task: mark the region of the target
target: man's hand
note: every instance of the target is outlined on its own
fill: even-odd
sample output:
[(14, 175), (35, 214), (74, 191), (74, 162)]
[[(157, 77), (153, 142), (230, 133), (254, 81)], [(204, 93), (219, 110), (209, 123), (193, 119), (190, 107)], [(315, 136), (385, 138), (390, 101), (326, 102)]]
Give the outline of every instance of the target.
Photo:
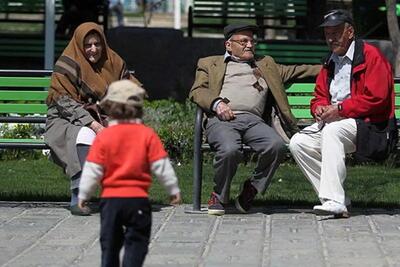
[(328, 123), (342, 119), (342, 118), (339, 114), (338, 106), (336, 105), (328, 105), (330, 106), (326, 106), (324, 111), (323, 112), (320, 117), (321, 119), (322, 120)]
[(324, 113), (328, 106), (317, 106), (314, 113), (317, 123), (318, 122), (322, 120), (321, 117), (323, 113)]
[(216, 108), (216, 112), (219, 119), (224, 121), (228, 121), (234, 119), (235, 117), (234, 113), (233, 112), (227, 104), (221, 101), (222, 102), (219, 102)]
[(105, 128), (98, 122), (97, 121), (93, 121), (90, 125), (89, 127), (97, 134), (98, 133)]

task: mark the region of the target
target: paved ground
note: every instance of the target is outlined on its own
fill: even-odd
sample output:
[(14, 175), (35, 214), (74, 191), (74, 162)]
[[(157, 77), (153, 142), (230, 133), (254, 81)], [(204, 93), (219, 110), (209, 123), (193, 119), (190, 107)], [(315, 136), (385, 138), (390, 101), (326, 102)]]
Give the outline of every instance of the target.
[[(350, 219), (334, 219), (330, 217), (314, 216), (309, 210), (277, 208), (257, 208), (254, 213), (246, 215), (236, 214), (233, 209), (225, 216), (215, 217), (204, 214), (188, 214), (184, 212), (190, 207), (185, 205), (176, 208), (166, 207), (154, 207), (152, 239), (145, 266), (214, 266), (218, 267), (253, 266), (298, 266), (331, 266), (400, 266), (400, 210), (356, 210)], [(84, 217), (71, 216), (64, 204), (0, 203), (0, 266), (100, 266), (99, 229), (99, 215)]]

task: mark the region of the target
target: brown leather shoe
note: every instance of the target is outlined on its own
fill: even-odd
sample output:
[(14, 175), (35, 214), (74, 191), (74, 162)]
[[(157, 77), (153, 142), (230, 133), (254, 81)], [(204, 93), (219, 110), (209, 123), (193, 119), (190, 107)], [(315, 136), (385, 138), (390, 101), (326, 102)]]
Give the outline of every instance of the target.
[(252, 185), (250, 180), (246, 180), (243, 185), (243, 186), (242, 190), (240, 194), (235, 200), (235, 205), (238, 210), (242, 213), (247, 213), (250, 209), (257, 193), (257, 189)]
[(79, 208), (78, 205), (74, 205), (70, 207), (70, 211), (72, 215), (79, 216), (90, 216), (91, 214), (91, 209), (87, 206), (82, 209)]

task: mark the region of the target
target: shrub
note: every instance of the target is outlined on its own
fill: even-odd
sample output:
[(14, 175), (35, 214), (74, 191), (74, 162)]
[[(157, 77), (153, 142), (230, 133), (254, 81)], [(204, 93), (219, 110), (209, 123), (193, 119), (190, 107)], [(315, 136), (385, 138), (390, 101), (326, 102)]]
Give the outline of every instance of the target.
[[(188, 101), (181, 103), (171, 100), (156, 100), (146, 102), (144, 110), (144, 119), (145, 123), (153, 128), (159, 135), (172, 160), (178, 163), (192, 159), (193, 150), (194, 122), (195, 105)], [(42, 138), (44, 130), (43, 125), (21, 124), (0, 124), (0, 138)], [(16, 149), (2, 149), (0, 152), (0, 159), (6, 160), (15, 159), (36, 159), (43, 156), (42, 151), (38, 150)]]
[(144, 110), (144, 122), (155, 130), (159, 135), (171, 159), (177, 163), (185, 162), (193, 157), (194, 120), (195, 109), (195, 105), (188, 100), (184, 103), (180, 103), (172, 100), (154, 100), (156, 101), (146, 102)]
[[(17, 124), (12, 123), (8, 124), (2, 124), (0, 127), (0, 138), (35, 138), (39, 139), (43, 133), (44, 129), (39, 126), (30, 124), (22, 124), (24, 123)], [(26, 159), (37, 159), (44, 156), (40, 150), (22, 149), (0, 149), (0, 160)]]

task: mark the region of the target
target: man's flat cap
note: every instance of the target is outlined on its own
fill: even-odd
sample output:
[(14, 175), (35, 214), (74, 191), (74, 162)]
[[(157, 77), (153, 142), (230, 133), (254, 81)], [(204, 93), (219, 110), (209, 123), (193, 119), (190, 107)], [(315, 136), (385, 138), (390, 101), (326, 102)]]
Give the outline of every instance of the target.
[(336, 9), (338, 10), (332, 10), (329, 12), (324, 16), (324, 20), (323, 23), (318, 27), (323, 27), (336, 26), (346, 22), (352, 25), (354, 25), (353, 19), (351, 14), (349, 11), (341, 9)]
[(224, 27), (224, 35), (226, 40), (227, 40), (235, 33), (242, 31), (251, 31), (254, 33), (256, 33), (258, 29), (259, 28), (255, 25), (243, 24), (231, 24)]

